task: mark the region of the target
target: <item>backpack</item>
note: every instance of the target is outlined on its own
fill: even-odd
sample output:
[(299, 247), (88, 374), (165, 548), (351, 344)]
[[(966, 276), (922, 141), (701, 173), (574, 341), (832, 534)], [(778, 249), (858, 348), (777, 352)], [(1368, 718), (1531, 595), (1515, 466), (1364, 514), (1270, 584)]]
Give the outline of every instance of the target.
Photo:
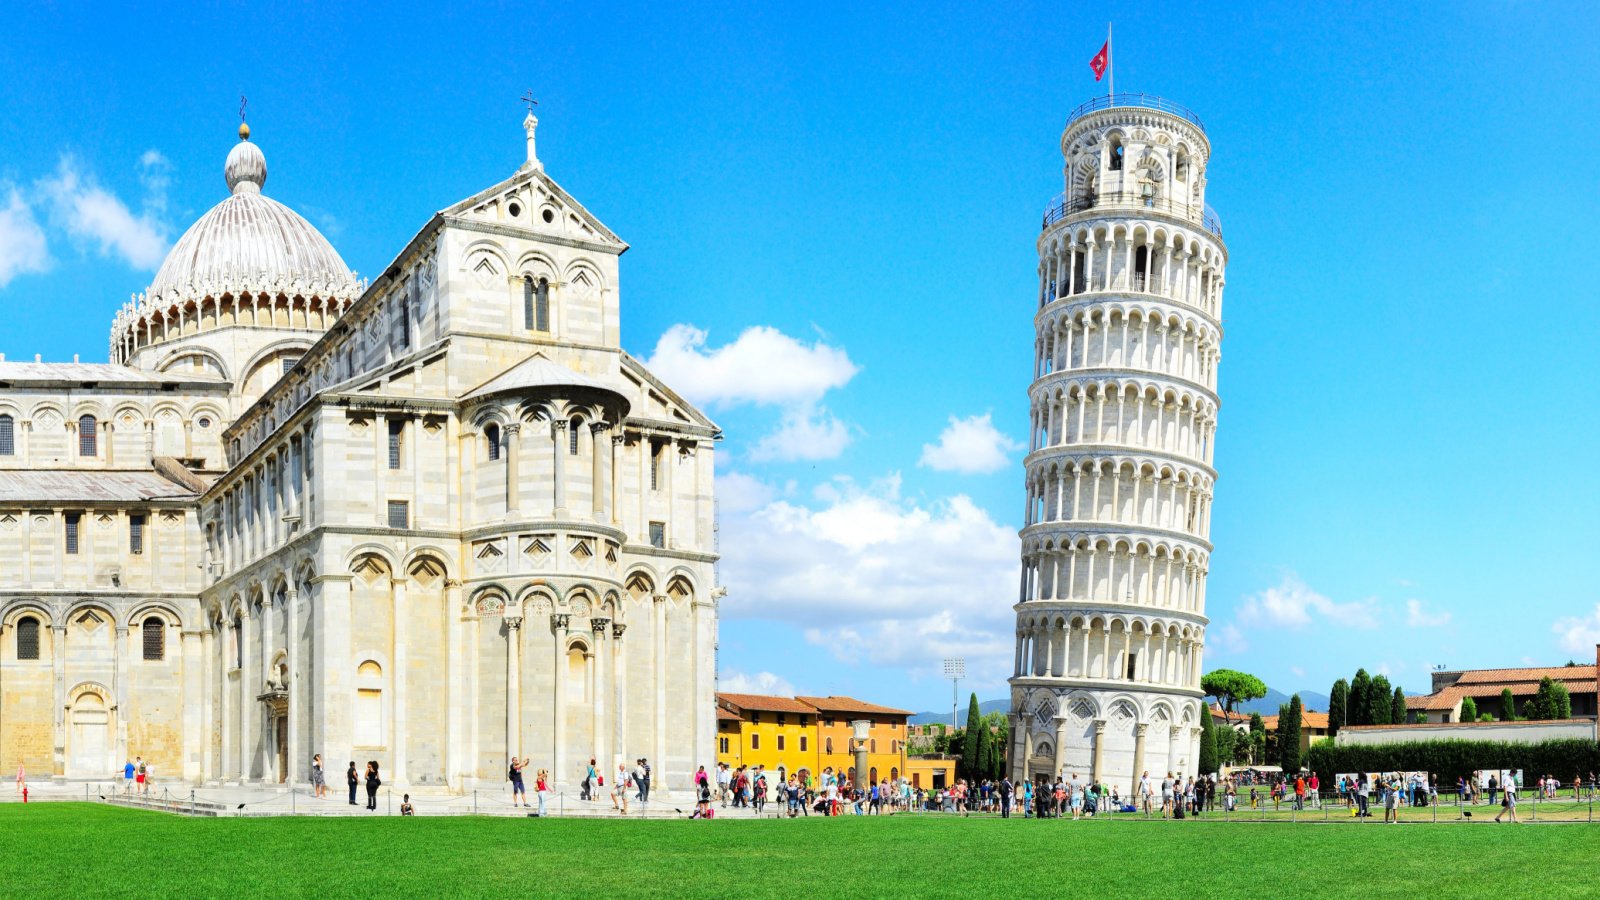
[(508, 780), (515, 781), (518, 773), (515, 765), (508, 767)]

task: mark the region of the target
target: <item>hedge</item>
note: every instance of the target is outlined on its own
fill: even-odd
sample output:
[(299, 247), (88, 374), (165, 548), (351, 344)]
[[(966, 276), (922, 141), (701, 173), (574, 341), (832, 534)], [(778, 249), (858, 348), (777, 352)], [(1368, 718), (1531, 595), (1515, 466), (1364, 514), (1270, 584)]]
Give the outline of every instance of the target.
[(1586, 778), (1592, 773), (1600, 772), (1600, 743), (1581, 739), (1564, 739), (1530, 743), (1452, 739), (1366, 746), (1336, 745), (1332, 739), (1323, 739), (1313, 744), (1307, 755), (1306, 764), (1327, 785), (1340, 773), (1423, 771), (1435, 776), (1439, 788), (1451, 787), (1461, 778), (1470, 778), (1474, 771), (1492, 769), (1521, 769), (1528, 782), (1548, 774), (1567, 782), (1576, 774)]

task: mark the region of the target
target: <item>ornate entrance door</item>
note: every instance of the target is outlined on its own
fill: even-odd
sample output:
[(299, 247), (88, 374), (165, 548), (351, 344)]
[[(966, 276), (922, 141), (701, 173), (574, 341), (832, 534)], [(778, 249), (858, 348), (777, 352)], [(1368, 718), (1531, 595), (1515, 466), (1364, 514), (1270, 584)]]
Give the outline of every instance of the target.
[(275, 720), (275, 739), (278, 775), (277, 779), (279, 783), (286, 783), (288, 774), (287, 721), (286, 716), (277, 716)]

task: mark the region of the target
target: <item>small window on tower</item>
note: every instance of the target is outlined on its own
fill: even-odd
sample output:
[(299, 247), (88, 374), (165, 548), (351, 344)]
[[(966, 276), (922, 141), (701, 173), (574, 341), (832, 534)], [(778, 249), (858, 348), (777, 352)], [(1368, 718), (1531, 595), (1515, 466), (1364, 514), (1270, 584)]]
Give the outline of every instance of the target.
[(388, 519), (388, 527), (396, 529), (409, 529), (409, 502), (402, 500), (392, 500), (387, 503)]
[(145, 514), (129, 514), (129, 539), (130, 543), (129, 552), (133, 555), (139, 555), (143, 554), (146, 518)]
[(165, 629), (164, 624), (160, 619), (152, 617), (145, 620), (142, 625), (143, 659), (147, 661), (159, 661), (164, 659), (165, 651)]
[(579, 454), (579, 432), (582, 424), (580, 419), (574, 418), (568, 422), (569, 442), (569, 455), (575, 456)]
[(405, 421), (401, 419), (388, 419), (388, 469), (397, 470), (401, 468)]
[(1131, 652), (1128, 657), (1125, 676), (1127, 680), (1135, 680), (1137, 669), (1137, 654)]
[(1119, 171), (1123, 169), (1123, 147), (1119, 138), (1112, 138), (1111, 145), (1109, 151), (1109, 169), (1115, 171)]
[(649, 538), (651, 546), (660, 549), (665, 549), (665, 524), (662, 522), (651, 522), (649, 525)]
[(0, 456), (9, 456), (14, 455), (14, 418), (9, 415), (0, 415)]
[(501, 455), (500, 443), (501, 439), (501, 430), (497, 424), (490, 424), (485, 427), (484, 436), (487, 447), (487, 458), (491, 461), (499, 460)]

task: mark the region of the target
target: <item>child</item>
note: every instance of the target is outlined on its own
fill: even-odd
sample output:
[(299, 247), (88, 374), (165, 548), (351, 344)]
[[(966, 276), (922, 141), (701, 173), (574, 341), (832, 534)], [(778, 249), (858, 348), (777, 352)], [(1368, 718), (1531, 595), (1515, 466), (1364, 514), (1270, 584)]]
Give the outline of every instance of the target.
[(401, 816), (414, 816), (414, 810), (409, 798), (409, 793), (403, 795), (403, 801), (401, 807)]

